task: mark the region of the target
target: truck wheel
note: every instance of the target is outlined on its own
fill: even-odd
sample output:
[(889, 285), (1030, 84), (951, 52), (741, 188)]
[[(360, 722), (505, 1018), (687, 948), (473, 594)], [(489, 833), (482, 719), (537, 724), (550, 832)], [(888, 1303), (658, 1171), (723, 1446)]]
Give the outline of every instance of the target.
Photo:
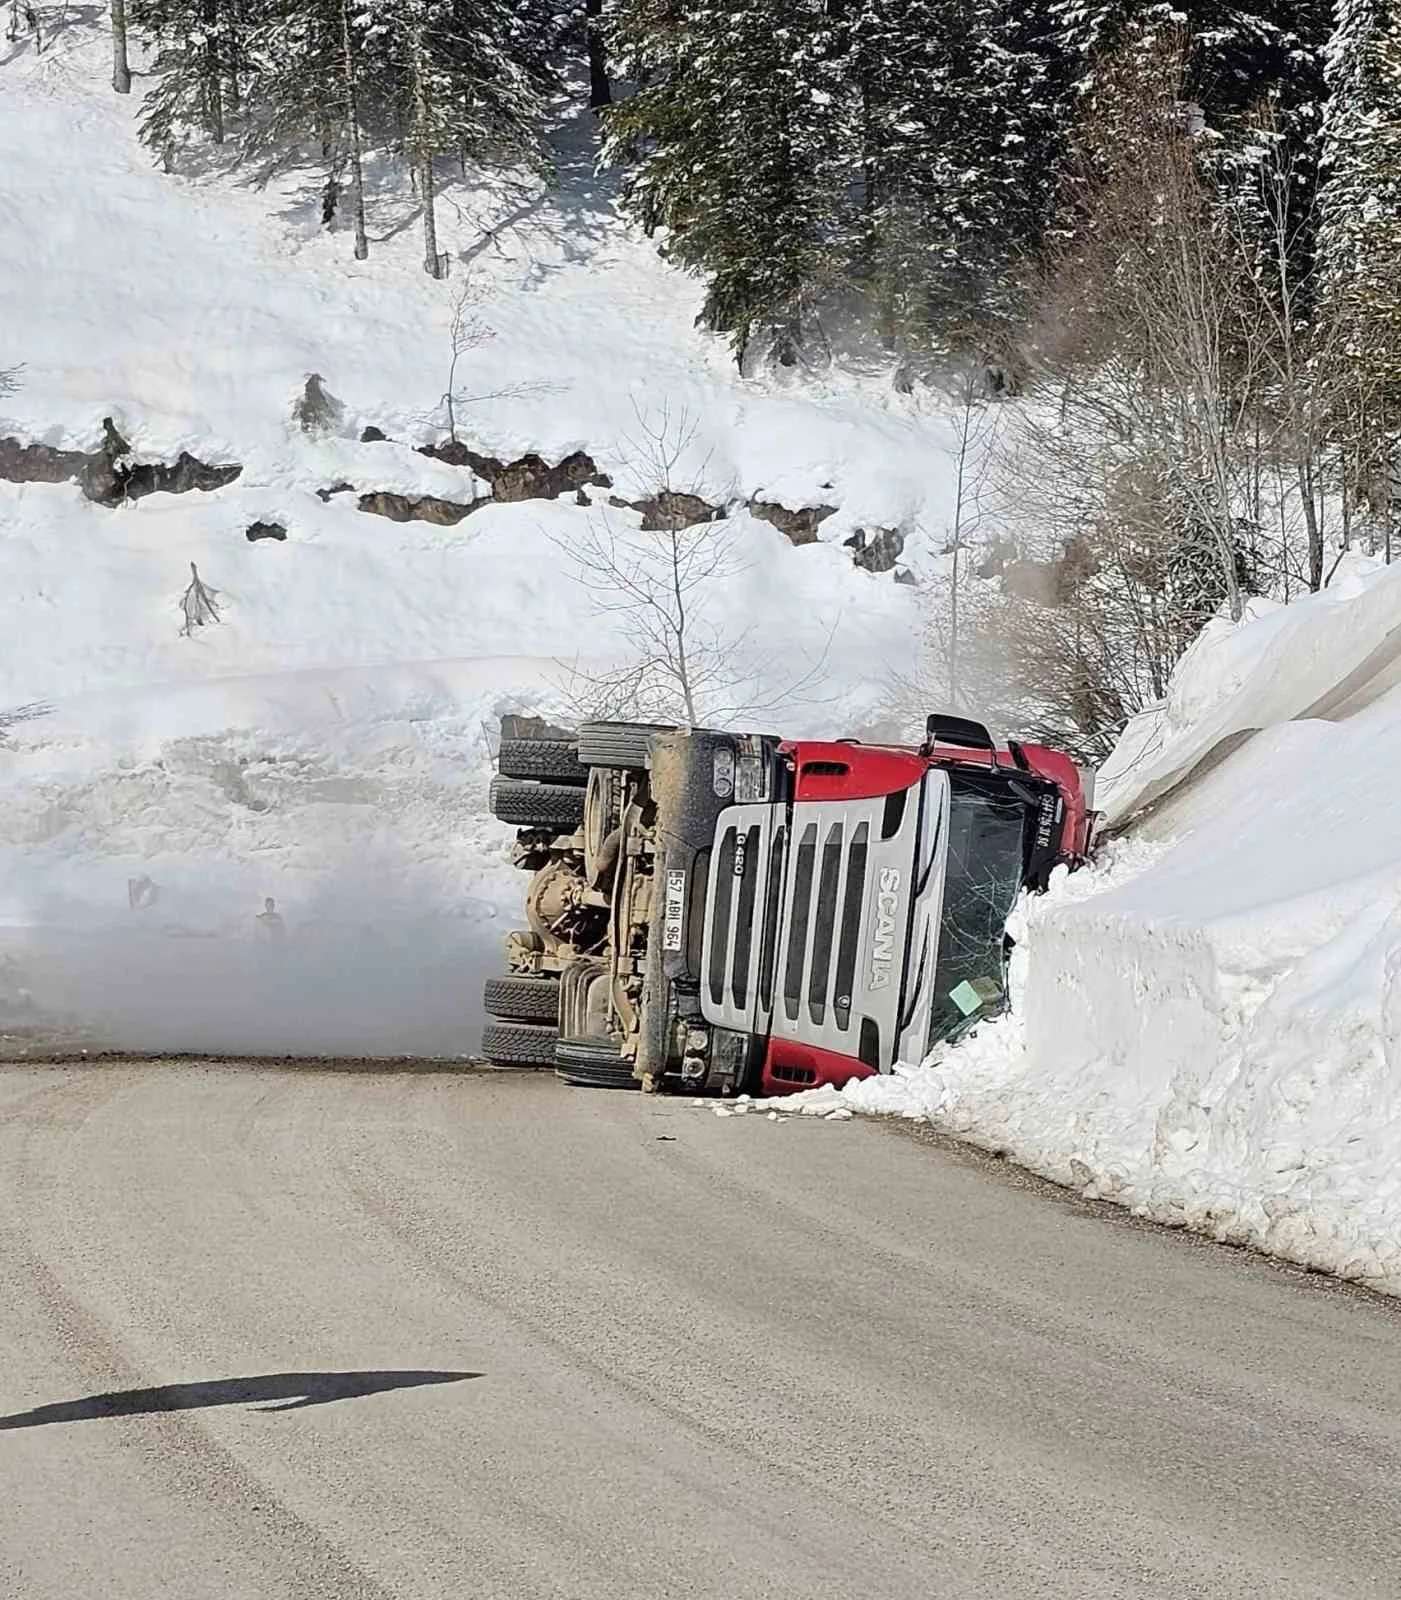
[(554, 832), (575, 832), (582, 823), (584, 811), (584, 789), (557, 783), (540, 783), (507, 777), (498, 777), (491, 780), (489, 802), (492, 813), (503, 822), (521, 827), (548, 829)]
[(621, 1058), (613, 1041), (593, 1038), (557, 1039), (554, 1054), (556, 1074), (562, 1081), (573, 1086), (635, 1090), (640, 1086), (632, 1071), (632, 1063)]
[(552, 977), (541, 975), (508, 975), (489, 978), (484, 985), (484, 1007), (490, 1017), (511, 1021), (552, 1024), (557, 1027), (559, 1018), (559, 982)]
[(651, 738), (657, 734), (675, 731), (672, 726), (610, 721), (585, 722), (580, 729), (578, 745), (579, 759), (585, 766), (639, 770), (647, 766), (650, 754)]
[(587, 781), (587, 769), (579, 759), (577, 743), (572, 740), (534, 739), (502, 739), (497, 768), (504, 778), (535, 779), (581, 786)]
[(553, 1065), (558, 1028), (552, 1025), (505, 1022), (489, 1022), (483, 1029), (481, 1051), (482, 1057), (494, 1063), (504, 1065), (545, 1067)]

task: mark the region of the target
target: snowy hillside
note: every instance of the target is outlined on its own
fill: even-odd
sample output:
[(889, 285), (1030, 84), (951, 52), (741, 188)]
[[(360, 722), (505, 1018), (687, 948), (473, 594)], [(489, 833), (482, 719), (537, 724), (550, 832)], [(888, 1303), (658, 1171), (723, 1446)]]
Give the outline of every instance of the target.
[(853, 1107), (928, 1118), (1090, 1195), (1116, 1200), (1143, 1214), (1401, 1293), (1401, 841), (1396, 802), (1401, 763), (1401, 569), (1356, 560), (1328, 590), (1283, 609), (1263, 608), (1235, 628), (1217, 623), (1180, 665), (1164, 708), (1141, 719), (1107, 767), (1110, 810), (1123, 816), (1156, 799), (1137, 825), (1110, 846), (1102, 866), (1064, 881), (1046, 902), (1030, 906), (1017, 957), (1024, 999), (1015, 1017), (985, 1028), (969, 1044), (901, 1075), (806, 1099), (812, 1113)]
[[(518, 890), (483, 804), (489, 757), (483, 730), (503, 709), (558, 705), (573, 673), (625, 659), (630, 640), (580, 583), (573, 553), (602, 526), (627, 549), (640, 517), (608, 504), (658, 488), (655, 436), (675, 457), (668, 483), (727, 509), (725, 577), (701, 599), (729, 662), (733, 703), (767, 709), (782, 696), (786, 728), (861, 726), (878, 717), (919, 623), (911, 589), (856, 567), (844, 542), (858, 530), (894, 529), (916, 571), (945, 535), (949, 439), (943, 423), (896, 396), (842, 377), (793, 385), (740, 380), (723, 344), (693, 330), (700, 291), (616, 216), (607, 182), (594, 177), (592, 121), (567, 115), (553, 137), (560, 184), (528, 198), (466, 178), (440, 196), (439, 236), (453, 263), (446, 283), (423, 275), (407, 187), (381, 172), (371, 209), (372, 258), (354, 262), (346, 235), (321, 231), (312, 174), (263, 192), (210, 166), (200, 177), (162, 174), (134, 137), (134, 103), (110, 94), (105, 39), (74, 27), (37, 56), (20, 46), (0, 72), (0, 368), (21, 366), (17, 391), (0, 397), (0, 441), (93, 452), (108, 417), (136, 460), (171, 464), (181, 454), (240, 472), (226, 486), (103, 506), (69, 482), (0, 482), (0, 707), (50, 701), (55, 713), (16, 728), (0, 754), (0, 1001), (24, 1021), (59, 1013), (122, 1043), (238, 1049), (468, 1050), (475, 1041), (476, 994)], [(470, 469), (420, 455), (412, 446), (445, 438), (454, 306), (465, 289), (472, 337), (456, 372), (458, 435), (474, 452), (506, 462), (533, 451), (550, 463), (584, 450), (613, 487), (481, 507), (447, 526), (368, 515), (356, 502), (379, 492), (472, 505), (489, 491)], [(288, 920), (288, 953), (276, 993), (248, 947), (265, 895)], [(803, 549), (743, 508), (749, 501), (834, 509)], [(302, 432), (292, 410), (312, 372), (344, 409), (329, 430)], [(219, 621), (181, 634), (191, 563), (217, 596)], [(94, 982), (119, 959), (141, 982)], [(247, 538), (255, 523), (277, 524), (286, 538)]]

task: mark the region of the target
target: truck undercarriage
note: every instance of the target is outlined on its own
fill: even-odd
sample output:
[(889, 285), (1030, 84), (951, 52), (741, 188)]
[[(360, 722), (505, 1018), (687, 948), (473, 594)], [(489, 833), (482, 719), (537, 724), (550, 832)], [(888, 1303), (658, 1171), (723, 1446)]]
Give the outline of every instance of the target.
[(1005, 997), (1005, 923), (1022, 887), (1042, 888), (1054, 864), (1083, 859), (1090, 825), (1079, 774), (1067, 757), (1037, 746), (996, 747), (980, 724), (933, 716), (919, 750), (624, 723), (588, 722), (575, 733), (528, 719), (507, 717), (490, 802), (497, 818), (518, 828), (513, 861), (529, 874), (524, 927), (507, 938), (507, 975), (488, 981), (482, 1053), (495, 1062), (551, 1066), (573, 1084), (727, 1095), (747, 1090), (777, 1093), (890, 1069), (1002, 1008)]

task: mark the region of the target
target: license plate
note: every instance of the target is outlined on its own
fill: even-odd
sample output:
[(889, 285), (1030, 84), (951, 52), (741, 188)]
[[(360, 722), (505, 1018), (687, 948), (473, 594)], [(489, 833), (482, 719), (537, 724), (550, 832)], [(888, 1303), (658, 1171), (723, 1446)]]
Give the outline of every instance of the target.
[(683, 869), (668, 869), (666, 875), (663, 928), (663, 950), (667, 952), (679, 952), (682, 948), (686, 875)]

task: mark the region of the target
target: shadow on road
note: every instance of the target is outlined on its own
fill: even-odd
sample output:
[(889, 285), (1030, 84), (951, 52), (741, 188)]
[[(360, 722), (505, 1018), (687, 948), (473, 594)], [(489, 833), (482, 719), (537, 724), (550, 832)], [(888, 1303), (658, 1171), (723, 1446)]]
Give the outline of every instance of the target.
[(281, 1373), (108, 1392), (46, 1405), (0, 1418), (0, 1431), (118, 1416), (127, 1416), (261, 1402), (282, 1402), (258, 1406), (264, 1412), (284, 1412), (408, 1387), (462, 1382), (484, 1376), (476, 1372), (395, 1370), (385, 1371)]

